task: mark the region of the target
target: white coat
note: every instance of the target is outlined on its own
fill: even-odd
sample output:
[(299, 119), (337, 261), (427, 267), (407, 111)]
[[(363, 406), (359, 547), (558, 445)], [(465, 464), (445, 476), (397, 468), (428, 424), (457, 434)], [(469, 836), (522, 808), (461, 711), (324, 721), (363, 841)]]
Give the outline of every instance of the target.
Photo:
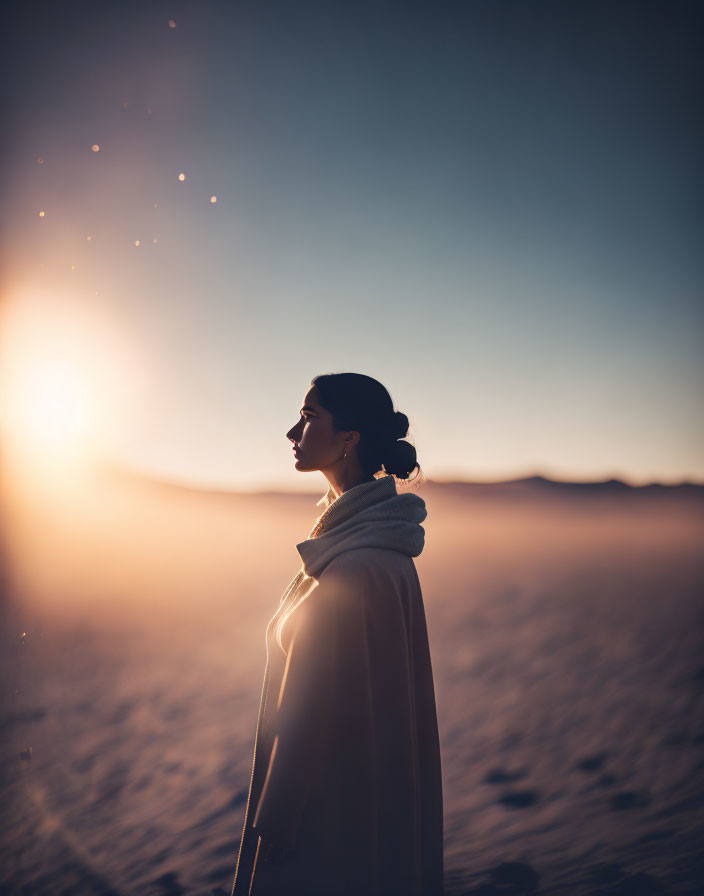
[[(307, 539), (297, 546), (304, 566), (290, 584), (266, 630), (267, 660), (259, 713), (249, 793), (232, 894), (236, 896), (440, 896), (443, 891), (443, 805), (441, 767), (434, 687), (422, 594), (413, 559), (424, 547), (425, 502), (414, 493), (397, 494), (394, 476), (383, 476), (335, 496), (331, 488), (319, 503), (328, 504)], [(261, 842), (277, 844), (291, 852), (279, 865), (262, 861)]]

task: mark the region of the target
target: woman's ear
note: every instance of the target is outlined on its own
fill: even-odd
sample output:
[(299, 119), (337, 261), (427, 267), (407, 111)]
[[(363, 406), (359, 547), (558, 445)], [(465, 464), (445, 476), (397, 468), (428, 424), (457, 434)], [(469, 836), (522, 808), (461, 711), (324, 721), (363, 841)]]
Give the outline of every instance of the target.
[(345, 450), (349, 450), (357, 445), (360, 439), (360, 433), (357, 431), (350, 431), (345, 438)]

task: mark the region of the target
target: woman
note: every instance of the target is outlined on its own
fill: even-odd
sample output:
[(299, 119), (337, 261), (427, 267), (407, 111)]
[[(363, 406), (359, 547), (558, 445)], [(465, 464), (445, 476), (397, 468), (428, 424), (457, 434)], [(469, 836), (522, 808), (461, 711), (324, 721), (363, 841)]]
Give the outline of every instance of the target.
[(373, 378), (351, 372), (314, 377), (295, 425), (289, 432), (298, 471), (322, 471), (330, 487), (319, 503), (324, 509), (306, 540), (297, 545), (303, 563), (267, 627), (267, 660), (258, 721), (249, 793), (232, 894), (236, 896), (304, 896), (440, 896), (443, 889), (443, 796), (435, 697), (423, 601), (414, 561), (424, 547), (425, 502), (417, 495), (397, 492), (396, 484), (417, 467), (415, 448), (405, 440), (409, 419), (395, 410), (386, 388)]

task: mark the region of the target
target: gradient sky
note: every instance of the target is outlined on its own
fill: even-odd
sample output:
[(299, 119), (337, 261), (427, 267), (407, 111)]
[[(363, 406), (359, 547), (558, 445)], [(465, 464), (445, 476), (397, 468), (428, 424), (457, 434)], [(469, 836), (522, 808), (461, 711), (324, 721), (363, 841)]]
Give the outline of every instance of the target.
[(321, 477), (296, 473), (286, 436), (313, 375), (350, 369), (379, 378), (411, 421), (420, 464), (432, 478), (498, 479), (539, 473), (564, 479), (624, 478), (629, 481), (704, 479), (702, 224), (701, 4), (676, 2), (467, 2), (463, 3), (199, 2), (16, 4), (4, 172), (4, 309), (38, 308), (48, 334), (69, 332), (78, 371), (99, 385), (103, 428), (101, 450), (117, 461), (165, 477), (222, 488), (317, 488)]

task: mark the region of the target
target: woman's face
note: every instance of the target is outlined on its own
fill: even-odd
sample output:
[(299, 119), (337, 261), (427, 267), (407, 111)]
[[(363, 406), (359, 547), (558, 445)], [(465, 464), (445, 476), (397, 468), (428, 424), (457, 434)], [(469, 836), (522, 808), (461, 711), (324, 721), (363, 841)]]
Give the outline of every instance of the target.
[(328, 469), (340, 462), (345, 451), (356, 439), (350, 439), (350, 433), (344, 431), (334, 432), (332, 414), (321, 406), (318, 399), (318, 391), (316, 386), (312, 385), (304, 397), (300, 412), (300, 418), (294, 427), (287, 432), (286, 437), (294, 442), (295, 468), (300, 471), (311, 471)]

